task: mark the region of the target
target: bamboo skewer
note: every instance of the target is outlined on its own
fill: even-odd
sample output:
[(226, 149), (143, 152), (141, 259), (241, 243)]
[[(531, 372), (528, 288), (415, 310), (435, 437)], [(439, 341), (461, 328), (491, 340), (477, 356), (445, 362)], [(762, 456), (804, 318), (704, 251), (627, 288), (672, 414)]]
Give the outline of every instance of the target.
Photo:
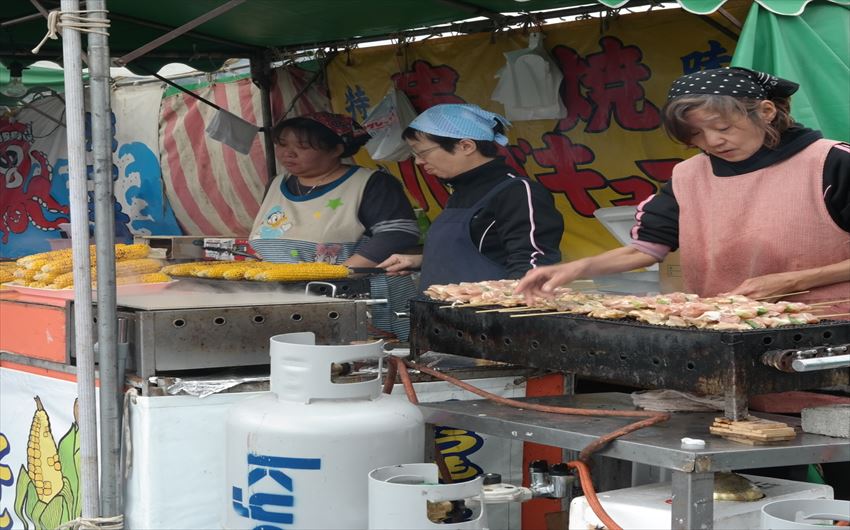
[(540, 316), (544, 316), (566, 314), (577, 314), (573, 311), (549, 311), (551, 312), (539, 313), (528, 313), (522, 314), (510, 315), (510, 318), (535, 317)]
[(811, 292), (808, 290), (803, 291), (792, 292), (775, 295), (757, 298), (753, 300), (760, 301), (764, 301), (770, 299), (796, 295), (805, 294)]
[(823, 319), (837, 317), (846, 317), (850, 316), (850, 313), (846, 312), (844, 313), (840, 313), (824, 315), (817, 315), (818, 319)]
[(453, 304), (441, 306), (440, 305), (439, 309), (452, 309), (457, 308), (480, 307), (486, 307), (496, 305), (498, 304), (495, 302), (490, 302), (486, 303), (479, 303), (457, 304)]
[(506, 307), (495, 309), (478, 310), (476, 313), (489, 313), (493, 312), (504, 313), (516, 312), (537, 311), (546, 311), (550, 309), (546, 308), (532, 307), (526, 306), (520, 307)]
[(827, 301), (808, 304), (811, 307), (825, 306), (836, 305), (842, 303), (846, 303), (850, 302), (850, 299), (845, 299), (843, 300)]

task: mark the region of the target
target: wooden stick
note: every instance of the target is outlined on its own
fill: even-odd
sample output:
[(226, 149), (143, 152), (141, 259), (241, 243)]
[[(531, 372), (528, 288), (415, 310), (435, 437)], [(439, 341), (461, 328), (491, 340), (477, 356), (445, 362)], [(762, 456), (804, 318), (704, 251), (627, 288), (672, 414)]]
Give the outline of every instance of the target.
[(485, 303), (478, 303), (456, 304), (452, 304), (438, 307), (440, 309), (466, 308), (471, 307), (485, 307), (489, 306), (498, 305), (494, 302), (489, 302)]
[(519, 312), (542, 311), (546, 311), (550, 309), (545, 308), (522, 306), (524, 307), (511, 307), (495, 309), (479, 310), (475, 313), (489, 313), (493, 312), (504, 313)]
[(510, 318), (533, 317), (553, 315), (566, 314), (575, 314), (575, 312), (569, 311), (551, 311), (553, 312), (539, 313), (530, 313), (522, 314), (510, 315)]
[(843, 300), (827, 301), (815, 303), (807, 304), (811, 307), (824, 306), (835, 305), (837, 304), (850, 302), (850, 299), (845, 299)]
[[(823, 315), (816, 315), (819, 319), (823, 319), (835, 317), (845, 317), (850, 316), (850, 312), (846, 313), (842, 313)], [(524, 315), (519, 315), (522, 316)]]
[(762, 301), (774, 298), (779, 298), (783, 297), (809, 293), (809, 290), (808, 290), (803, 291), (786, 293), (764, 297), (753, 299), (758, 301)]

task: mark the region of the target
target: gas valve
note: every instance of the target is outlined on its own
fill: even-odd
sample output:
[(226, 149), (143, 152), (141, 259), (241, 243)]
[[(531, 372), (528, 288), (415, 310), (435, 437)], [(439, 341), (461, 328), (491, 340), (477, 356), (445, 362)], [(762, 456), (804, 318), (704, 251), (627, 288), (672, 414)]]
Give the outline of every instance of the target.
[(548, 462), (544, 460), (536, 460), (531, 463), (529, 467), (530, 481), (530, 487), (533, 497), (560, 498), (565, 498), (572, 483), (576, 478), (569, 473), (568, 466), (564, 463), (559, 463), (552, 466), (551, 471), (549, 469)]

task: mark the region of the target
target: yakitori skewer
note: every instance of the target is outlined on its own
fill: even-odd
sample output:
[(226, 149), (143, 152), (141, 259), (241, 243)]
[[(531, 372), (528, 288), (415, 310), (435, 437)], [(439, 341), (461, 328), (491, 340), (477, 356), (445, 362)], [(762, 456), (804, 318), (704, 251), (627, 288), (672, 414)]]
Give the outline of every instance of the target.
[(810, 307), (827, 306), (835, 305), (843, 303), (847, 303), (850, 302), (850, 299), (844, 299), (842, 300), (826, 301), (808, 304)]
[(792, 292), (763, 297), (753, 299), (761, 302), (762, 301), (776, 298), (780, 298), (784, 297), (797, 295), (809, 293), (809, 290), (803, 290), (805, 291)]
[(816, 316), (820, 319), (826, 319), (840, 317), (846, 317), (850, 316), (850, 313), (846, 312), (845, 313), (841, 313), (822, 315), (818, 315)]

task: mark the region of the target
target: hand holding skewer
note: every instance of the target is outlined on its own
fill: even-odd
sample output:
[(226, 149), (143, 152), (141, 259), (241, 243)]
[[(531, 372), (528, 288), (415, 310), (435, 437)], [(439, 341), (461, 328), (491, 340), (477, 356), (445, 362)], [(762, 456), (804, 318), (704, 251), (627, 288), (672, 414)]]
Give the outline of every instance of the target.
[(421, 267), (422, 261), (422, 255), (397, 254), (393, 254), (385, 260), (377, 265), (377, 267), (385, 269), (388, 275), (407, 275)]

